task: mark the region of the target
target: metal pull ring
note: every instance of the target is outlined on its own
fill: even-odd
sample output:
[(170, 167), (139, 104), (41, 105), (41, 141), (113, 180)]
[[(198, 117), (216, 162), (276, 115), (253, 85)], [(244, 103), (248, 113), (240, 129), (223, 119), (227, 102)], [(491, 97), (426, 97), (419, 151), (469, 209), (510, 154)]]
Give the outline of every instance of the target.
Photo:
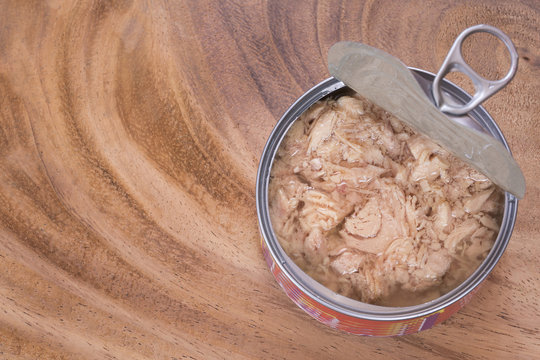
[[(508, 36), (498, 29), (489, 25), (481, 24), (469, 28), (464, 31), (457, 37), (434, 80), (433, 84), (432, 93), (436, 104), (442, 112), (453, 115), (465, 115), (505, 86), (514, 76), (516, 72), (518, 63), (518, 55), (514, 45)], [(506, 46), (510, 54), (511, 60), (510, 71), (501, 79), (493, 81), (484, 78), (479, 75), (467, 64), (463, 58), (461, 50), (463, 42), (469, 35), (479, 32), (487, 32), (499, 38)], [(441, 91), (440, 84), (441, 80), (449, 73), (454, 71), (460, 71), (469, 77), (475, 86), (475, 93), (471, 100), (466, 104), (457, 106), (444, 103), (444, 98)]]

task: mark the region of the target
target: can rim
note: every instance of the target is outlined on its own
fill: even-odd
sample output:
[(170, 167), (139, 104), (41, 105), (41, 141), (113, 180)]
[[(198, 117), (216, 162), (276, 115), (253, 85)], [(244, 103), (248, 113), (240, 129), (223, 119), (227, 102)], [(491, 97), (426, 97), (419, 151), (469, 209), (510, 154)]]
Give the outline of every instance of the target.
[[(516, 220), (518, 200), (511, 193), (505, 192), (505, 204), (501, 228), (494, 244), (488, 255), (475, 271), (461, 284), (449, 292), (438, 298), (422, 304), (404, 307), (387, 307), (363, 303), (336, 293), (314, 280), (302, 271), (288, 256), (281, 247), (274, 232), (269, 215), (268, 200), (268, 188), (270, 171), (278, 148), (283, 138), (297, 118), (314, 103), (330, 94), (346, 87), (343, 83), (331, 76), (313, 87), (296, 100), (287, 110), (273, 129), (263, 150), (257, 174), (256, 185), (256, 201), (258, 220), (261, 233), (270, 253), (276, 264), (293, 284), (313, 300), (335, 311), (357, 318), (369, 320), (388, 321), (406, 320), (431, 314), (437, 312), (462, 299), (479, 285), (492, 270), (502, 255), (509, 241)], [(482, 106), (478, 106), (469, 115), (494, 137), (501, 141), (509, 152), (509, 147), (501, 131), (495, 122)], [(442, 88), (450, 93), (459, 102), (465, 103), (470, 100), (471, 96), (458, 86), (443, 78)], [(431, 82), (435, 74), (417, 68), (409, 68), (416, 77), (421, 77)]]

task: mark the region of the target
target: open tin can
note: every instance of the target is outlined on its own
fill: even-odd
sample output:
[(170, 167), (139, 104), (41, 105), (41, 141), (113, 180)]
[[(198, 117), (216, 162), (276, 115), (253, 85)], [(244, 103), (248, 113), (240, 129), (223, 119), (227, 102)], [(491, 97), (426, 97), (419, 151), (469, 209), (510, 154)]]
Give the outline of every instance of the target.
[[(290, 259), (281, 246), (272, 227), (269, 212), (268, 189), (272, 165), (278, 149), (284, 137), (293, 123), (313, 104), (325, 98), (338, 96), (351, 90), (336, 78), (328, 78), (305, 93), (286, 111), (273, 130), (263, 151), (258, 171), (256, 189), (256, 203), (259, 223), (262, 236), (262, 246), (264, 257), (274, 277), (293, 302), (317, 320), (331, 327), (354, 334), (372, 336), (389, 336), (409, 334), (428, 329), (447, 319), (469, 301), (501, 257), (509, 241), (516, 220), (518, 201), (514, 195), (506, 192), (504, 198), (504, 211), (500, 230), (493, 246), (487, 256), (477, 269), (461, 284), (441, 297), (419, 305), (404, 307), (386, 307), (368, 304), (337, 294), (314, 280), (305, 273)], [(496, 123), (483, 107), (477, 106), (463, 116), (453, 117), (453, 120), (487, 133), (501, 142), (510, 151), (506, 141)], [(443, 95), (447, 104), (469, 104), (473, 98), (453, 83), (443, 79), (438, 81), (438, 88)], [(409, 68), (428, 96), (434, 101), (431, 93), (436, 76), (424, 70)]]

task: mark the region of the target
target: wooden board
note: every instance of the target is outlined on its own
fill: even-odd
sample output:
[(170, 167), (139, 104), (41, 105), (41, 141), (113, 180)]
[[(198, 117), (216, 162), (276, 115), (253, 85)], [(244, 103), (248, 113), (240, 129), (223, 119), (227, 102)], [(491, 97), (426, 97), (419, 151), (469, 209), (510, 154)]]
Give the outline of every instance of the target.
[[(538, 1), (435, 2), (427, 6), (424, 1), (312, 2), (280, 1), (73, 1), (69, 0), (1, 1), (0, 6), (0, 359), (349, 359), (361, 357), (377, 359), (453, 359), (538, 358), (540, 353), (539, 315), (540, 209), (540, 127), (538, 122), (540, 83), (540, 11)], [(520, 55), (519, 71), (510, 85), (486, 103), (486, 108), (500, 125), (527, 180), (527, 195), (520, 203), (516, 229), (504, 256), (472, 302), (445, 323), (420, 334), (396, 338), (362, 338), (338, 332), (318, 323), (295, 306), (277, 285), (262, 259), (254, 196), (256, 169), (265, 142), (280, 115), (305, 91), (328, 76), (326, 58), (329, 47), (339, 40), (359, 41), (384, 50), (412, 66), (436, 72), (454, 39), (465, 27), (484, 22), (500, 28), (512, 38)], [(504, 47), (495, 40), (478, 36), (465, 47), (465, 54), (482, 54), (470, 63), (492, 78), (503, 76), (508, 66)], [(459, 76), (453, 79), (472, 91)]]

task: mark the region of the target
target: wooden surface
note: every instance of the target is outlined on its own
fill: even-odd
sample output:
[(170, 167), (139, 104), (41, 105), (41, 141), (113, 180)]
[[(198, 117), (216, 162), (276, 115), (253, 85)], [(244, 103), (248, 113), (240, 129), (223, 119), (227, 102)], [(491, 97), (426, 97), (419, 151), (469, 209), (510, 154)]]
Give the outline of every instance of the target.
[[(540, 122), (540, 4), (534, 1), (423, 2), (371, 1), (366, 2), (142, 1), (1, 0), (0, 5), (0, 359), (379, 359), (465, 359), (540, 358), (539, 274), (540, 252)], [(294, 305), (277, 285), (264, 263), (260, 248), (254, 194), (257, 164), (266, 140), (279, 117), (300, 94), (327, 77), (326, 50), (338, 40), (362, 41), (397, 56), (408, 65), (436, 72), (454, 39), (465, 27), (483, 22), (499, 27), (512, 38), (520, 55), (519, 69), (512, 84), (485, 104), (503, 131), (527, 179), (527, 193), (520, 203), (515, 231), (503, 257), (472, 302), (445, 323), (420, 334), (396, 338), (364, 338), (341, 333), (316, 322)], [(504, 75), (508, 62), (503, 45), (488, 37), (477, 36), (464, 47), (473, 64), (491, 78)], [(472, 90), (459, 76), (455, 80)]]

